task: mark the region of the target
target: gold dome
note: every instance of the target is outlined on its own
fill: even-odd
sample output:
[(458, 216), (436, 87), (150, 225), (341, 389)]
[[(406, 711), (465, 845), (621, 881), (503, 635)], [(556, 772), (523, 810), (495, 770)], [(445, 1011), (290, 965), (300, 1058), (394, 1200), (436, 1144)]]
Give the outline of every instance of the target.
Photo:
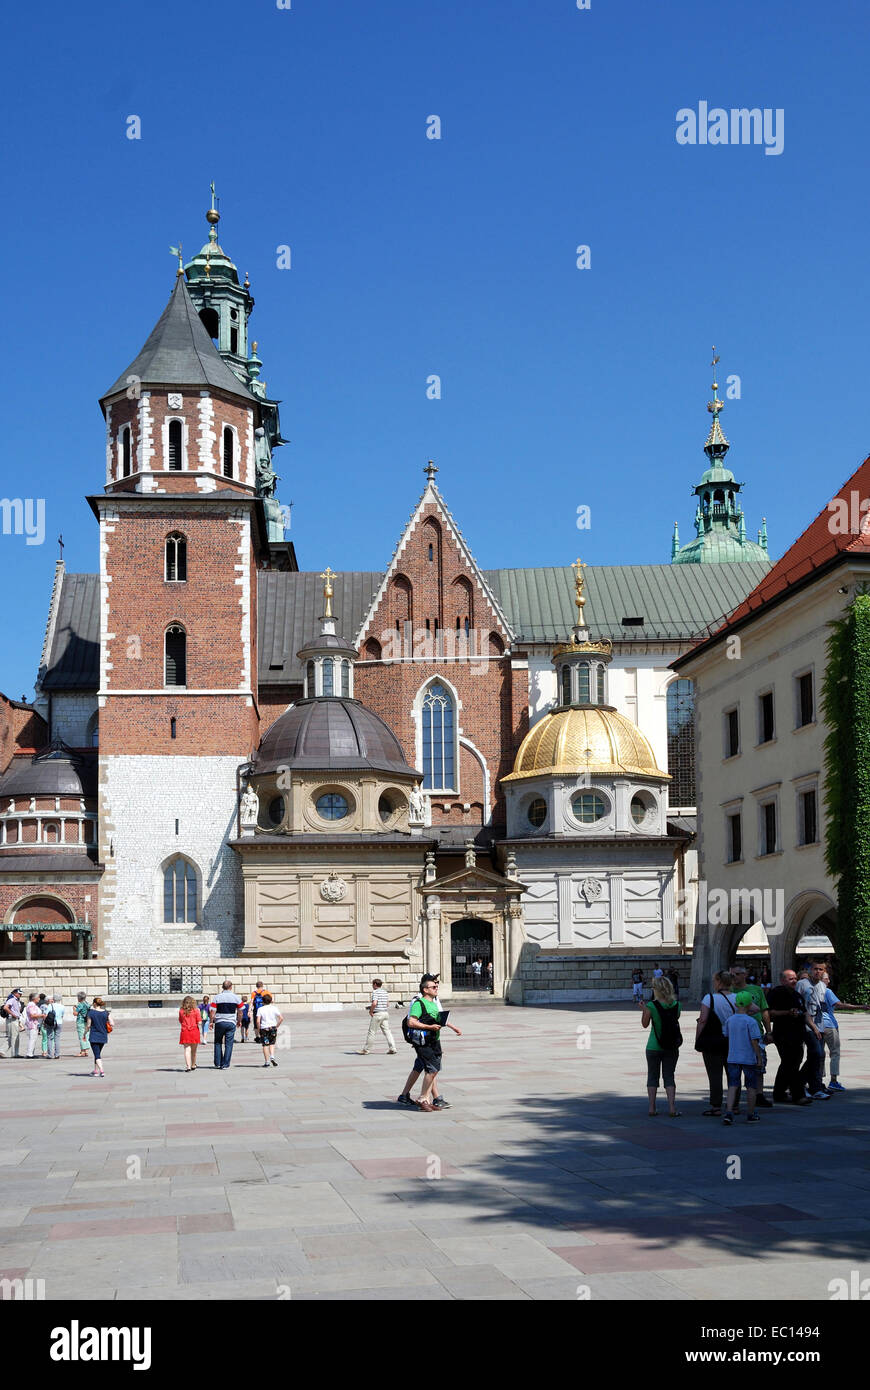
[(516, 758), (513, 772), (501, 781), (517, 781), (543, 775), (573, 777), (583, 772), (607, 776), (635, 775), (669, 782), (670, 776), (657, 767), (653, 751), (647, 739), (630, 720), (613, 709), (591, 706), (562, 708), (540, 719), (525, 737)]

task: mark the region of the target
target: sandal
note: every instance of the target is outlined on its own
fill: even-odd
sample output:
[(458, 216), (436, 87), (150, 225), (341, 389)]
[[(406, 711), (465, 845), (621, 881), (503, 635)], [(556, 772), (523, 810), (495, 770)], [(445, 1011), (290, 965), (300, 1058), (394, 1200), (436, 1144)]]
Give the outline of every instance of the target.
[(678, 1111), (668, 1112), (670, 1118), (677, 1118), (682, 1116), (682, 1112)]
[(709, 1108), (701, 1113), (705, 1116), (717, 1117), (721, 1117), (721, 1108)]

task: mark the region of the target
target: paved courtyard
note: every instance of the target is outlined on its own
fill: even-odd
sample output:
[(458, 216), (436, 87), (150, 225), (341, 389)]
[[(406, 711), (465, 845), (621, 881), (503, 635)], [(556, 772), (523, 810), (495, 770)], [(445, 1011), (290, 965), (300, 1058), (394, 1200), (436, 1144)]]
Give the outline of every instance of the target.
[(855, 1270), (870, 1276), (870, 1019), (863, 1015), (842, 1019), (844, 1094), (803, 1109), (777, 1107), (752, 1128), (701, 1117), (706, 1101), (702, 1061), (691, 1047), (694, 1014), (684, 1016), (685, 1044), (677, 1075), (681, 1118), (646, 1118), (644, 1040), (636, 1011), (616, 1005), (581, 1008), (454, 1008), (464, 1036), (446, 1035), (443, 1092), (453, 1108), (430, 1116), (394, 1103), (414, 1054), (401, 1040), (398, 1012), (391, 1015), (400, 1055), (354, 1055), (366, 1032), (364, 1012), (295, 1017), (278, 1069), (263, 1070), (259, 1048), (237, 1045), (231, 1070), (218, 1073), (204, 1048), (197, 1072), (185, 1075), (174, 1014), (119, 1022), (105, 1055), (107, 1080), (93, 1079), (68, 1027), (61, 1061), (0, 1062), (3, 1112), (0, 1278), (42, 1278), (47, 1299), (568, 1299), (829, 1299), (828, 1283)]

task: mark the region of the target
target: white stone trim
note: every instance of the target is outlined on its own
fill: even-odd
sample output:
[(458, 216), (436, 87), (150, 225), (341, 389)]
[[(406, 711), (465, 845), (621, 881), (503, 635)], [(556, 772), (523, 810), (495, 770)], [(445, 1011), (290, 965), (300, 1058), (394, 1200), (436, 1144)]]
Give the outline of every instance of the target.
[(115, 639), (115, 634), (109, 630), (110, 618), (110, 593), (109, 588), (112, 578), (108, 571), (108, 537), (115, 532), (118, 518), (117, 509), (108, 507), (102, 513), (100, 523), (100, 691), (107, 691), (110, 684), (110, 674), (112, 666), (110, 659), (110, 643)]
[(151, 409), (151, 392), (143, 392), (139, 399), (138, 417), (137, 472), (142, 476), (140, 480), (140, 492), (156, 491), (157, 483), (152, 474), (151, 464), (154, 457), (154, 446), (153, 415)]
[(242, 678), (239, 688), (239, 692), (250, 692), (252, 684), (251, 655), (251, 611), (250, 516), (245, 513), (239, 517), (230, 516), (229, 523), (239, 526), (239, 538), (238, 549), (239, 563), (234, 566), (237, 576), (234, 582), (240, 588), (239, 601), (241, 610), (240, 639), (242, 646)]

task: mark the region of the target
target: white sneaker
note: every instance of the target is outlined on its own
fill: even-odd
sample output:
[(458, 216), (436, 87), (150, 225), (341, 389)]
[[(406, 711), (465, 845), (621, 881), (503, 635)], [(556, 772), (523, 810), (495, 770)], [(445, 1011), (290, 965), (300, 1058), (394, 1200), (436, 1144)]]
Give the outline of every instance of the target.
[(819, 1099), (827, 1099), (831, 1098), (827, 1090), (820, 1090), (812, 1094), (812, 1099), (816, 1100)]

